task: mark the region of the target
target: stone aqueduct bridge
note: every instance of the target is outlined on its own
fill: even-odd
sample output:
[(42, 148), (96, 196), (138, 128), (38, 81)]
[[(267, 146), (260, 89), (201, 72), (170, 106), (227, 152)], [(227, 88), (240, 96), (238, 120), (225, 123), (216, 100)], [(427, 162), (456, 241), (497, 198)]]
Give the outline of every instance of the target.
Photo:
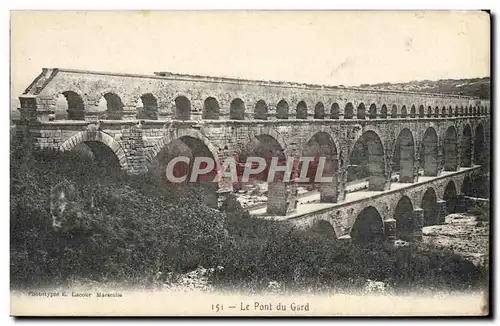
[[(305, 153), (326, 156), (330, 163), (333, 183), (320, 186), (320, 202), (326, 205), (306, 212), (297, 207), (296, 184), (275, 182), (269, 184), (267, 215), (284, 216), (302, 225), (329, 224), (338, 237), (384, 231), (389, 235), (419, 229), (419, 225), (441, 219), (446, 210), (453, 210), (455, 199), (464, 191), (462, 185), (471, 181), (488, 159), (490, 138), (490, 101), (460, 96), (329, 87), (325, 86), (158, 73), (151, 75), (118, 74), (60, 69), (44, 69), (19, 98), (21, 116), (18, 126), (28, 126), (31, 136), (39, 147), (70, 150), (83, 142), (93, 149), (96, 144), (103, 145), (114, 154), (122, 169), (132, 173), (142, 173), (162, 162), (171, 142), (180, 140), (196, 154), (208, 154), (219, 162), (251, 148), (255, 153), (259, 147), (279, 156), (298, 156)], [(361, 196), (346, 191), (348, 165), (363, 165), (368, 173), (368, 196)], [(217, 193), (222, 197), (233, 189), (231, 182), (223, 179), (219, 181)], [(67, 110), (57, 110), (61, 99), (65, 101)], [(391, 180), (395, 171), (399, 173), (398, 183)]]

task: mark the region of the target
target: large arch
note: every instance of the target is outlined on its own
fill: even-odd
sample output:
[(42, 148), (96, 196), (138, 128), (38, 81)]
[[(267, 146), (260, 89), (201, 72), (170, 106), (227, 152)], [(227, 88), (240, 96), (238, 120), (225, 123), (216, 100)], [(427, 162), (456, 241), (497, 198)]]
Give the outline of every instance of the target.
[(450, 181), (449, 181), (445, 189), (444, 193), (443, 198), (446, 202), (446, 210), (447, 214), (450, 214), (455, 212), (458, 201), (457, 196), (457, 189), (454, 181), (452, 180)]
[[(295, 209), (295, 202), (290, 202), (289, 190), (289, 182), (283, 179), (284, 172), (276, 172), (273, 180), (269, 179), (269, 169), (272, 161), (276, 159), (279, 166), (285, 166), (285, 162), (287, 158), (285, 154), (285, 145), (282, 139), (278, 138), (276, 133), (271, 133), (261, 129), (261, 132), (253, 135), (245, 145), (241, 147), (237, 157), (238, 175), (240, 177), (237, 188), (252, 193), (257, 192), (262, 197), (267, 190), (267, 214), (282, 216)], [(253, 169), (261, 168), (261, 173), (244, 176), (244, 167), (251, 163)], [(246, 162), (250, 157), (263, 159), (263, 162)]]
[(318, 102), (315, 106), (314, 117), (314, 119), (324, 119), (325, 117), (325, 112), (324, 105), (322, 102)]
[(456, 171), (458, 167), (457, 157), (458, 151), (458, 140), (457, 133), (455, 127), (451, 126), (446, 130), (444, 137), (443, 156), (444, 154), (444, 171)]
[(191, 103), (187, 97), (181, 95), (175, 98), (175, 113), (174, 115), (175, 119), (182, 120), (190, 120), (191, 116)]
[(230, 106), (230, 120), (244, 120), (245, 118), (245, 106), (244, 102), (240, 98), (236, 98), (231, 101)]
[(334, 228), (330, 222), (322, 219), (320, 220), (314, 222), (314, 223), (308, 231), (312, 233), (329, 239), (337, 239), (337, 235)]
[(276, 107), (276, 118), (279, 119), (288, 119), (289, 115), (289, 106), (287, 102), (288, 101), (282, 100), (279, 101)]
[(399, 134), (396, 141), (394, 150), (393, 161), (393, 171), (399, 171), (399, 182), (404, 183), (412, 183), (414, 180), (414, 164), (415, 148), (415, 144), (413, 136), (411, 132), (408, 128), (404, 128)]
[(403, 196), (398, 202), (396, 206), (394, 214), (394, 218), (396, 221), (396, 237), (405, 240), (411, 240), (411, 237), (414, 230), (413, 215), (413, 205), (411, 201), (408, 196)]
[(435, 129), (430, 127), (425, 131), (423, 139), (420, 146), (420, 153), (419, 158), (420, 164), (420, 168), (423, 168), (423, 172), (424, 176), (437, 176), (438, 172), (438, 138), (437, 133)]
[(157, 120), (158, 118), (158, 106), (156, 97), (151, 93), (146, 93), (141, 96), (138, 101), (137, 106), (137, 113), (136, 115), (138, 119)]
[(466, 167), (470, 167), (472, 164), (472, 134), (471, 129), (469, 124), (467, 124), (464, 128), (462, 135), (462, 153), (461, 166)]
[(268, 107), (265, 101), (263, 100), (258, 100), (255, 106), (254, 117), (255, 120), (267, 120), (268, 116)]
[[(186, 129), (180, 129), (175, 132), (166, 134), (154, 147), (153, 151), (150, 156), (151, 165), (150, 169), (166, 186), (175, 187), (182, 185), (191, 187), (195, 187), (201, 190), (198, 194), (202, 199), (205, 204), (213, 208), (217, 208), (217, 197), (218, 183), (214, 181), (220, 162), (215, 149), (208, 139), (196, 130)], [(196, 158), (203, 158), (211, 158), (215, 165), (207, 173), (202, 173), (195, 178), (192, 174)], [(186, 177), (178, 183), (167, 176), (167, 167), (169, 163), (173, 159), (180, 156), (189, 158), (189, 162), (177, 162), (172, 168), (173, 177), (180, 178)], [(199, 167), (204, 168), (211, 163), (202, 162)]]
[(383, 220), (381, 216), (375, 207), (370, 206), (363, 209), (358, 215), (354, 223), (350, 233), (351, 238), (354, 243), (360, 244), (364, 245), (383, 241), (384, 237), (384, 229)]
[(423, 225), (426, 226), (431, 225), (435, 225), (439, 223), (438, 216), (437, 195), (433, 187), (429, 187), (424, 194), (422, 198), (422, 202), (421, 206), (423, 210), (424, 214), (424, 218)]
[(377, 190), (384, 191), (386, 183), (385, 171), (385, 153), (383, 144), (378, 134), (372, 130), (366, 131), (358, 138), (351, 151), (350, 160), (350, 164), (348, 172), (348, 181), (351, 181), (363, 179), (368, 179), (368, 188), (371, 190)]
[[(320, 195), (320, 201), (323, 202), (336, 203), (338, 199), (338, 168), (339, 168), (337, 147), (334, 141), (328, 133), (323, 131), (321, 131), (314, 134), (305, 145), (302, 150), (302, 157), (313, 157), (314, 159), (309, 165), (306, 177), (310, 180), (306, 182), (319, 191)], [(320, 157), (324, 162), (324, 166), (319, 177), (327, 177), (332, 179), (331, 182), (317, 182), (315, 179)], [(301, 164), (300, 169), (303, 168)]]
[(486, 156), (484, 142), (485, 142), (484, 131), (482, 124), (478, 124), (475, 130), (474, 139), (474, 163), (477, 165), (484, 165)]
[(218, 101), (213, 97), (207, 97), (204, 102), (203, 109), (202, 117), (203, 119), (212, 120), (219, 120), (220, 108)]
[(93, 131), (85, 130), (87, 131), (82, 131), (74, 135), (65, 141), (59, 146), (59, 150), (63, 152), (71, 150), (80, 144), (84, 144), (89, 145), (90, 150), (95, 153), (96, 149), (97, 150), (101, 151), (100, 145), (94, 146), (95, 143), (100, 143), (106, 146), (114, 155), (119, 163), (119, 166), (124, 170), (128, 170), (129, 166), (128, 160), (124, 150), (120, 144), (111, 136), (101, 131)]
[(297, 105), (296, 110), (296, 119), (307, 119), (308, 114), (307, 110), (307, 106), (305, 102), (304, 101), (300, 101)]
[(364, 103), (360, 103), (358, 106), (357, 111), (357, 119), (362, 119), (362, 120), (366, 119), (366, 109)]

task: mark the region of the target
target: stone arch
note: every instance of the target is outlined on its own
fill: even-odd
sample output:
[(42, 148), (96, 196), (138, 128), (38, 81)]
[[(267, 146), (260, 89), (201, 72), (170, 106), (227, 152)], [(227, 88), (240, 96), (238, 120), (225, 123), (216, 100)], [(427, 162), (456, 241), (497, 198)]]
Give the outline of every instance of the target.
[(98, 111), (102, 112), (106, 112), (106, 118), (112, 120), (120, 120), (122, 116), (123, 108), (123, 104), (120, 96), (113, 92), (106, 92), (100, 99), (97, 106)]
[(438, 136), (436, 130), (432, 127), (428, 127), (424, 134), (420, 147), (420, 156), (419, 154), (420, 162), (420, 168), (424, 167), (423, 168), (423, 172), (424, 176), (437, 176), (438, 172)]
[(483, 126), (480, 122), (476, 127), (474, 135), (474, 164), (479, 165), (484, 165), (487, 155), (487, 153), (485, 153), (485, 143), (484, 130)]
[(411, 236), (414, 230), (413, 215), (413, 204), (411, 200), (408, 196), (402, 196), (398, 202), (395, 208), (394, 214), (394, 218), (396, 221), (396, 237), (405, 240), (411, 240)]
[(240, 98), (236, 98), (231, 101), (230, 106), (230, 119), (233, 120), (244, 120), (245, 118), (245, 106), (244, 102)]
[(452, 115), (456, 116), (459, 116), (459, 109), (458, 104), (456, 107), (455, 105), (454, 114)]
[(421, 118), (425, 117), (425, 112), (424, 112), (425, 110), (423, 105), (421, 105), (419, 106), (418, 117)]
[(287, 101), (283, 99), (279, 101), (276, 107), (276, 118), (279, 119), (288, 119), (289, 117), (289, 106)]
[(376, 131), (372, 130), (366, 130), (356, 141), (351, 150), (350, 159), (350, 164), (348, 172), (348, 181), (358, 180), (361, 178), (368, 178), (368, 188), (371, 190), (375, 190), (384, 191), (386, 184), (386, 172), (385, 151), (382, 139)]
[(416, 116), (416, 110), (415, 105), (412, 105), (410, 111), (410, 118), (415, 118)]
[(64, 91), (55, 96), (56, 100), (55, 115), (56, 120), (62, 119), (73, 120), (84, 120), (85, 114), (85, 107), (83, 99), (80, 94), (75, 91), (70, 90)]
[(413, 136), (411, 132), (408, 128), (405, 128), (399, 132), (395, 145), (393, 159), (393, 171), (399, 171), (399, 182), (406, 183), (410, 183), (414, 182), (414, 178), (413, 174), (414, 168), (415, 142)]
[(186, 96), (180, 95), (175, 98), (174, 103), (175, 101), (175, 111), (174, 115), (175, 119), (182, 120), (190, 120), (191, 118), (191, 102)]
[(421, 205), (424, 215), (423, 225), (425, 226), (438, 224), (439, 220), (438, 217), (437, 194), (433, 187), (429, 187), (422, 196)]
[(466, 175), (462, 183), (461, 189), (461, 193), (465, 195), (466, 196), (477, 197), (476, 190), (470, 176)]
[(381, 116), (380, 114), (381, 119), (386, 119), (387, 117), (387, 107), (384, 103), (381, 108)]
[(474, 106), (472, 111), (472, 115), (475, 116), (477, 115), (477, 106)]
[(333, 225), (329, 221), (322, 219), (321, 219), (314, 222), (310, 229), (310, 232), (312, 232), (321, 236), (323, 236), (331, 239), (331, 238), (335, 239), (339, 237), (338, 236)]
[(129, 166), (128, 160), (125, 152), (121, 145), (111, 136), (101, 131), (94, 131), (86, 130), (78, 133), (69, 138), (60, 145), (59, 150), (63, 152), (71, 150), (76, 146), (83, 143), (94, 142), (101, 143), (111, 150), (114, 154), (119, 163), (120, 167), (124, 170), (128, 170)]
[(203, 108), (202, 119), (213, 120), (217, 120), (219, 119), (220, 109), (219, 102), (213, 97), (207, 97), (204, 102)]
[(362, 119), (362, 120), (366, 119), (366, 109), (364, 103), (361, 102), (358, 106), (357, 111), (357, 116), (356, 114), (357, 119)]
[(372, 206), (368, 206), (361, 211), (358, 215), (351, 229), (350, 235), (353, 242), (364, 245), (383, 241), (384, 237), (384, 227), (383, 220), (380, 214), (376, 208)]
[(440, 113), (439, 111), (439, 107), (437, 105), (434, 110), (434, 117), (439, 117)]
[[(314, 161), (310, 162), (308, 168), (306, 177), (308, 178), (307, 184), (318, 190), (320, 194), (320, 202), (336, 203), (338, 200), (338, 177), (339, 169), (338, 148), (330, 134), (325, 131), (318, 131), (313, 134), (304, 145), (301, 152), (303, 157), (314, 157)], [(324, 166), (322, 170), (321, 176), (331, 178), (331, 182), (315, 182), (315, 178), (319, 160), (322, 156), (324, 159)], [(301, 164), (298, 171), (301, 171), (302, 166)]]
[(264, 100), (260, 100), (255, 104), (254, 119), (257, 120), (267, 120), (268, 116), (268, 108), (266, 103)]
[(307, 109), (307, 105), (304, 101), (300, 101), (297, 105), (296, 110), (296, 119), (307, 119), (308, 115)]
[(353, 117), (354, 108), (352, 103), (350, 102), (348, 102), (345, 107), (344, 119), (352, 119)]
[(451, 105), (448, 107), (448, 115), (449, 117), (453, 116), (453, 109)]
[(446, 131), (444, 137), (443, 153), (444, 159), (444, 171), (456, 171), (458, 167), (457, 157), (458, 151), (458, 141), (457, 132), (454, 126), (450, 126)]
[(339, 104), (337, 103), (333, 103), (331, 107), (331, 111), (330, 118), (333, 119), (339, 119), (340, 111)]
[(369, 108), (369, 119), (376, 119), (377, 117), (377, 109), (376, 104), (372, 103)]
[(462, 137), (462, 143), (461, 145), (462, 149), (462, 153), (461, 166), (466, 167), (470, 167), (472, 164), (472, 135), (471, 128), (469, 124), (466, 124), (463, 130)]
[(406, 118), (407, 116), (407, 109), (405, 105), (403, 105), (401, 109), (401, 118)]
[[(398, 116), (398, 114), (397, 105), (393, 104), (395, 105), (392, 105), (391, 114), (391, 118), (397, 118)], [(406, 111), (406, 106), (405, 109)]]
[(447, 115), (447, 111), (445, 106), (443, 106), (442, 109), (441, 113), (441, 117), (446, 117)]
[(156, 97), (151, 93), (146, 93), (141, 96), (138, 101), (136, 118), (138, 119), (158, 120), (158, 103)]
[(428, 106), (427, 111), (426, 117), (430, 118), (431, 116), (432, 118), (432, 107), (430, 106)]
[(325, 117), (325, 112), (324, 105), (322, 102), (318, 102), (315, 106), (314, 117), (314, 119), (324, 119)]
[(458, 202), (457, 195), (457, 190), (455, 182), (451, 179), (446, 186), (444, 192), (443, 198), (446, 202), (446, 210), (447, 214), (455, 213)]

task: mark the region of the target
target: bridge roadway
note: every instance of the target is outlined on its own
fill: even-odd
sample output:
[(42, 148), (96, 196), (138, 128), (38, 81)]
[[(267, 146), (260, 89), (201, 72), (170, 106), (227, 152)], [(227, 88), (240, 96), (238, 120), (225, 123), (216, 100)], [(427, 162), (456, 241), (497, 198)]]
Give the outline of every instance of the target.
[[(316, 191), (311, 191), (301, 196), (297, 203), (296, 211), (284, 216), (270, 215), (266, 213), (266, 207), (261, 205), (249, 208), (249, 212), (252, 216), (265, 219), (289, 222), (301, 228), (312, 228), (319, 227), (326, 222), (336, 237), (342, 239), (351, 239), (351, 232), (356, 220), (368, 209), (372, 207), (376, 210), (385, 234), (389, 237), (398, 237), (398, 220), (406, 218), (413, 219), (411, 231), (411, 238), (419, 238), (421, 234), (421, 227), (425, 224), (434, 224), (430, 221), (426, 222), (426, 218), (438, 223), (443, 222), (446, 215), (457, 210), (457, 205), (461, 198), (465, 198), (463, 192), (464, 180), (480, 170), (481, 166), (475, 165), (471, 167), (460, 168), (456, 171), (444, 171), (438, 176), (419, 176), (417, 181), (413, 183), (392, 182), (389, 190), (382, 191), (360, 190), (351, 192), (346, 191), (345, 201), (334, 203), (320, 203), (320, 193)], [(435, 193), (435, 202), (424, 202), (427, 191)], [(353, 188), (358, 188), (366, 180), (349, 185)], [(408, 198), (412, 206), (401, 207), (402, 203)], [(455, 191), (448, 191), (454, 187)], [(407, 212), (401, 212), (404, 208)], [(433, 216), (428, 216), (430, 212)], [(405, 224), (405, 220), (400, 223)]]

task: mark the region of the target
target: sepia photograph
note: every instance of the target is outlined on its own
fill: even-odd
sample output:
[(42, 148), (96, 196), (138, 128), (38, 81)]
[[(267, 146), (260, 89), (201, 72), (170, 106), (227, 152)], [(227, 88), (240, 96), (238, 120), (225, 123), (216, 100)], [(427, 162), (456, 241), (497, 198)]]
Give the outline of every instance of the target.
[(132, 10), (84, 11), (14, 10), (10, 12), (10, 316), (404, 316), (490, 316), (492, 156), (490, 12), (482, 10), (398, 11), (341, 10), (303, 11)]

